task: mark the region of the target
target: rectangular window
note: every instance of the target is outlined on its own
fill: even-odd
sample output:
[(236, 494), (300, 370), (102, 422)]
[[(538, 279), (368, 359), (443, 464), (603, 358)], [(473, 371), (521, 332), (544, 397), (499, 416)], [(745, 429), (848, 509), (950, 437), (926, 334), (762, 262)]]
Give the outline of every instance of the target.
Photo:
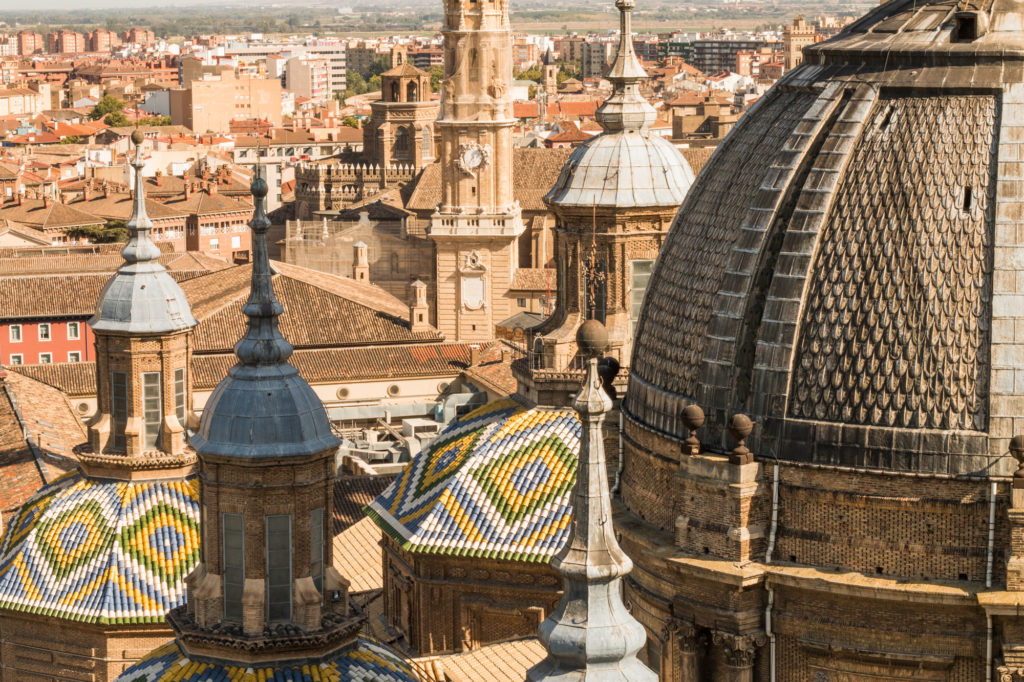
[(49, 323), (40, 323), (38, 327), (38, 339), (41, 341), (49, 341), (51, 337), (51, 329)]
[(23, 364), (23, 358), (22, 354), (12, 354), (10, 357), (10, 365), (19, 365)]
[(654, 260), (634, 260), (632, 263), (632, 278), (630, 296), (630, 311), (631, 329), (635, 331), (644, 296), (649, 282), (653, 267)]
[(267, 515), (266, 520), (267, 605), (267, 617), (269, 622), (278, 622), (291, 620), (291, 524), (289, 515)]
[(523, 308), (525, 308), (527, 304), (526, 298), (517, 298), (517, 303), (518, 307)]
[(125, 431), (127, 419), (127, 375), (123, 372), (112, 372), (111, 379), (111, 410), (113, 437), (113, 447), (118, 448), (125, 448)]
[(323, 595), (323, 571), (324, 549), (323, 518), (323, 508), (315, 508), (311, 513), (310, 559), (310, 573), (316, 587)]
[(179, 368), (174, 371), (175, 407), (175, 413), (180, 425), (184, 427), (186, 423), (186, 395), (185, 368)]
[(72, 321), (67, 323), (67, 338), (70, 340), (78, 340), (80, 337), (80, 323), (76, 321)]
[(232, 236), (231, 239), (231, 247), (234, 249), (240, 248), (240, 236)]
[(14, 324), (9, 327), (9, 336), (11, 342), (22, 342), (22, 326), (19, 324)]
[(81, 362), (81, 355), (79, 351), (72, 351), (68, 353), (68, 362)]
[(142, 374), (143, 402), (143, 420), (144, 440), (143, 447), (148, 449), (157, 447), (159, 440), (161, 421), (161, 390), (160, 382), (161, 374), (157, 372), (148, 372)]
[(52, 363), (52, 353), (40, 353), (39, 358), (39, 364), (48, 364)]
[(212, 238), (209, 243), (210, 247), (209, 245), (210, 250), (219, 250), (219, 239), (215, 238)]
[(242, 597), (245, 579), (244, 548), (244, 517), (240, 514), (222, 513), (223, 574), (224, 614), (225, 621), (242, 622)]

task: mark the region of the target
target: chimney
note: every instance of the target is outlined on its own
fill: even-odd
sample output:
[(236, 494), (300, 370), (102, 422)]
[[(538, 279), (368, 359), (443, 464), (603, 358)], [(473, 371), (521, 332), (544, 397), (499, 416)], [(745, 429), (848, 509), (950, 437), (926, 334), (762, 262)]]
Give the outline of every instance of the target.
[(410, 322), (410, 330), (414, 333), (427, 331), (430, 329), (429, 318), (429, 312), (426, 294), (426, 286), (421, 280), (417, 279), (410, 286), (412, 290), (412, 300), (410, 306), (409, 316)]
[(110, 195), (110, 188), (109, 183), (105, 182), (104, 181), (103, 188), (103, 194), (105, 199), (109, 199)]
[(49, 208), (51, 205), (52, 201), (50, 196), (49, 195), (44, 195), (43, 200), (44, 209), (45, 208)]
[(83, 188), (83, 201), (86, 202), (90, 201), (91, 197), (90, 190), (90, 185), (87, 181)]
[(213, 196), (217, 194), (217, 181), (210, 181), (207, 186), (207, 191), (210, 196)]
[(188, 182), (184, 182), (184, 192), (185, 198), (187, 201), (190, 197), (192, 192), (192, 185)]
[(156, 170), (155, 175), (155, 183), (157, 187), (162, 187), (162, 171), (160, 170)]
[(360, 241), (354, 244), (354, 254), (353, 279), (360, 282), (369, 283), (368, 247), (364, 242)]
[(474, 366), (480, 364), (480, 348), (477, 344), (470, 347), (470, 360), (469, 362), (470, 366)]

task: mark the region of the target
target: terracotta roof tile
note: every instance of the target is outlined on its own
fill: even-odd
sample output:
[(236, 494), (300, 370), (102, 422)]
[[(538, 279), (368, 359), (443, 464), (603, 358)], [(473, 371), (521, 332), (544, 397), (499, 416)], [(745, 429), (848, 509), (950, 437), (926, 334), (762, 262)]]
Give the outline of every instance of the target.
[(557, 279), (557, 274), (555, 269), (551, 268), (520, 268), (515, 271), (511, 288), (512, 290), (533, 291), (540, 291), (555, 290)]
[[(556, 182), (563, 166), (572, 150), (568, 148), (554, 149), (515, 148), (513, 158), (513, 186), (514, 198), (518, 200), (523, 210), (536, 212), (548, 210), (541, 199)], [(441, 166), (436, 162), (425, 167), (410, 197), (406, 209), (417, 211), (433, 211), (441, 201)]]
[(526, 671), (535, 664), (544, 659), (546, 651), (536, 636), (491, 644), (468, 652), (412, 659), (417, 668), (438, 671), (440, 679), (450, 682), (520, 682), (526, 678)]
[[(78, 466), (71, 449), (86, 439), (86, 432), (80, 419), (74, 412), (67, 398), (54, 388), (15, 373), (7, 373), (0, 388), (0, 509), (4, 514), (19, 507), (36, 493), (39, 488)], [(26, 435), (38, 449), (38, 458), (26, 441)]]

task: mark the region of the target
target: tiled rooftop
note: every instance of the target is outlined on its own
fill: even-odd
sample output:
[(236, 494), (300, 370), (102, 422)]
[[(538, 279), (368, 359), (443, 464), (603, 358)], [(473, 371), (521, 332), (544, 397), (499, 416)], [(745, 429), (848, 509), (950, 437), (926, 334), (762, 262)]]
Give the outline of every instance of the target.
[(574, 411), (563, 409), (526, 409), (509, 398), (486, 405), (456, 421), (428, 448), (415, 457), (391, 486), (367, 507), (367, 513), (404, 548), (413, 552), (545, 562), (566, 542), (571, 512), (571, 491), (575, 478), (580, 427)]

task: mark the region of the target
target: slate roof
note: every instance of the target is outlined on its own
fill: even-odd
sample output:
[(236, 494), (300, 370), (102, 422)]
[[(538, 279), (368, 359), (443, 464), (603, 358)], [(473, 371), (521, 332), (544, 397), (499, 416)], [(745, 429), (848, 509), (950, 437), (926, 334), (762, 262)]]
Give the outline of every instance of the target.
[(185, 602), (184, 579), (198, 562), (200, 541), (198, 487), (196, 479), (149, 482), (132, 482), (88, 479), (76, 471), (39, 490), (9, 521), (0, 551), (0, 608), (93, 623), (162, 623), (166, 611)]
[(575, 412), (567, 409), (525, 408), (513, 400), (503, 399), (479, 408), (450, 425), (429, 448), (415, 457), (390, 487), (367, 507), (367, 514), (402, 547), (416, 553), (482, 557), (546, 563), (566, 541), (571, 514), (571, 493), (575, 477), (580, 428)]
[(367, 639), (360, 638), (356, 647), (345, 649), (321, 664), (313, 665), (306, 663), (285, 664), (262, 667), (256, 666), (235, 667), (225, 664), (190, 660), (173, 640), (152, 652), (122, 673), (118, 679), (127, 682), (179, 682), (242, 681), (307, 682), (315, 680), (374, 682), (419, 682), (407, 662), (387, 647)]

